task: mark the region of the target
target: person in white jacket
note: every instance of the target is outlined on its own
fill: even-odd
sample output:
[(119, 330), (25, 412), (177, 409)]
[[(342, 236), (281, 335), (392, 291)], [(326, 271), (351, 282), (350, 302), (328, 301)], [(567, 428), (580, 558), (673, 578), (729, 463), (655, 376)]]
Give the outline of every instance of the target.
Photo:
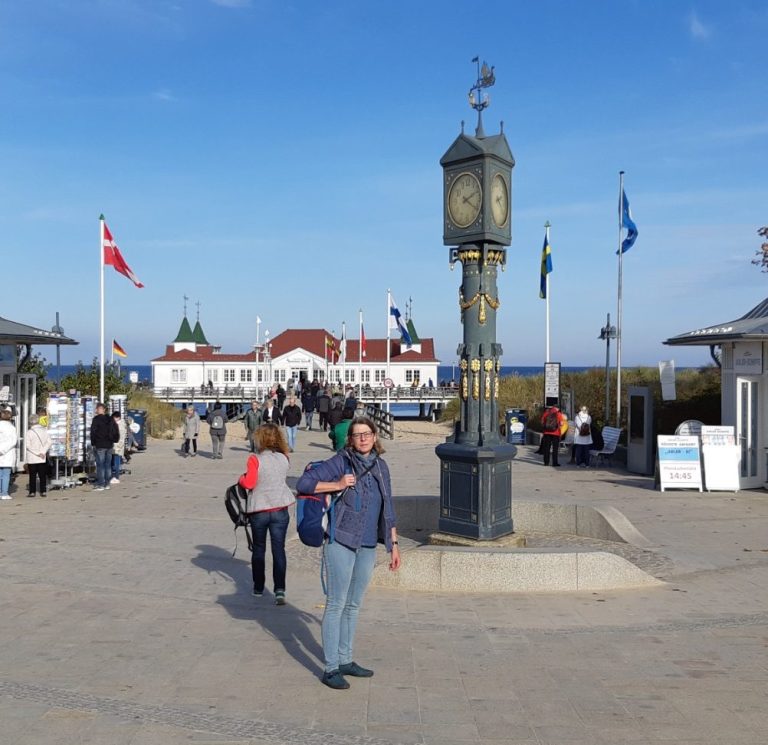
[(36, 497), (38, 479), (39, 480), (41, 497), (47, 497), (47, 455), (51, 445), (51, 440), (47, 428), (41, 425), (37, 415), (31, 415), (29, 419), (30, 427), (27, 432), (26, 439), (26, 461), (29, 479), (28, 497)]
[(589, 464), (590, 454), (590, 450), (593, 443), (591, 432), (592, 419), (586, 406), (582, 406), (574, 419), (574, 434), (575, 458), (577, 466), (586, 468)]
[(16, 429), (11, 421), (12, 418), (10, 409), (5, 409), (0, 412), (0, 499), (5, 500), (13, 499), (9, 494), (10, 478), (11, 472), (16, 463), (16, 447), (18, 438)]

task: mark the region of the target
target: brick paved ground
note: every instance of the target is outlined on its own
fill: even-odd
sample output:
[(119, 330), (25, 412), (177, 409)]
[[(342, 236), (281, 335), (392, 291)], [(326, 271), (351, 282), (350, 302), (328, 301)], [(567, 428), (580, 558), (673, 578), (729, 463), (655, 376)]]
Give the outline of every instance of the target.
[[(763, 491), (738, 494), (657, 493), (645, 479), (614, 470), (546, 469), (526, 450), (514, 465), (515, 492), (520, 498), (617, 506), (654, 543), (653, 552), (621, 550), (669, 583), (662, 588), (620, 592), (523, 595), (457, 595), (369, 590), (359, 629), (356, 659), (376, 669), (373, 680), (353, 680), (351, 690), (337, 693), (320, 685), (319, 621), (323, 606), (315, 554), (294, 541), (290, 548), (288, 606), (276, 609), (269, 594), (260, 600), (250, 596), (250, 574), (241, 549), (232, 560), (232, 532), (223, 510), (222, 491), (242, 469), (246, 454), (243, 441), (230, 439), (223, 460), (179, 458), (175, 443), (157, 442), (133, 461), (134, 473), (108, 492), (96, 493), (80, 489), (53, 493), (46, 501), (19, 496), (0, 507), (0, 741), (1, 745), (232, 743), (317, 743), (610, 744), (764, 745), (768, 736), (768, 496)], [(432, 444), (395, 442), (387, 446), (398, 495), (436, 495), (438, 470)], [(297, 475), (305, 461), (328, 455), (322, 434), (301, 432), (293, 469)]]

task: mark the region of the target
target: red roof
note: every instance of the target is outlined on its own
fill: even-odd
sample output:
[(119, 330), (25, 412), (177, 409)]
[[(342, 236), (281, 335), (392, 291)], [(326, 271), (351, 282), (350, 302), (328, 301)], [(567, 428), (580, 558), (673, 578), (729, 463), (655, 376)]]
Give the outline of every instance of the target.
[(150, 361), (153, 362), (203, 362), (256, 362), (255, 352), (240, 354), (229, 354), (217, 353), (214, 347), (208, 346), (199, 346), (196, 352), (186, 349), (187, 350), (174, 351), (173, 345), (167, 345), (165, 354)]
[[(275, 359), (300, 347), (321, 358), (325, 358), (325, 343), (326, 337), (334, 339), (337, 350), (340, 343), (339, 338), (322, 329), (288, 329), (271, 340), (271, 358)], [(394, 339), (390, 340), (390, 348), (391, 362), (439, 362), (435, 356), (433, 339), (421, 338), (421, 353), (411, 350), (401, 353), (401, 341)], [(378, 339), (366, 338), (366, 355), (363, 359), (364, 362), (386, 362), (387, 339)], [(359, 340), (347, 338), (347, 361), (357, 361), (359, 353)]]

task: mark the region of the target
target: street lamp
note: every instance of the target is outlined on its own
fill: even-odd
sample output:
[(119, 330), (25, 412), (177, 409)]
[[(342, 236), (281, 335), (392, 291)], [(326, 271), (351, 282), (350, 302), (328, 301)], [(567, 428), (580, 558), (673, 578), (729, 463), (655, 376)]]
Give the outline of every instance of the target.
[(606, 393), (604, 421), (607, 425), (610, 419), (610, 340), (617, 338), (617, 330), (615, 326), (611, 326), (610, 321), (610, 314), (607, 314), (607, 319), (605, 327), (601, 328), (599, 339), (606, 342), (605, 382)]

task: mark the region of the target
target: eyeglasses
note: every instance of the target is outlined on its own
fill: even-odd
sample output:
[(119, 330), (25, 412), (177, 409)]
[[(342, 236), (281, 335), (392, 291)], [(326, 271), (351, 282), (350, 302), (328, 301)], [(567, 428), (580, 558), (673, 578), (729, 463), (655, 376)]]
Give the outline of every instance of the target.
[(374, 437), (374, 433), (371, 431), (366, 431), (362, 432), (352, 433), (351, 436), (354, 439), (368, 439)]

